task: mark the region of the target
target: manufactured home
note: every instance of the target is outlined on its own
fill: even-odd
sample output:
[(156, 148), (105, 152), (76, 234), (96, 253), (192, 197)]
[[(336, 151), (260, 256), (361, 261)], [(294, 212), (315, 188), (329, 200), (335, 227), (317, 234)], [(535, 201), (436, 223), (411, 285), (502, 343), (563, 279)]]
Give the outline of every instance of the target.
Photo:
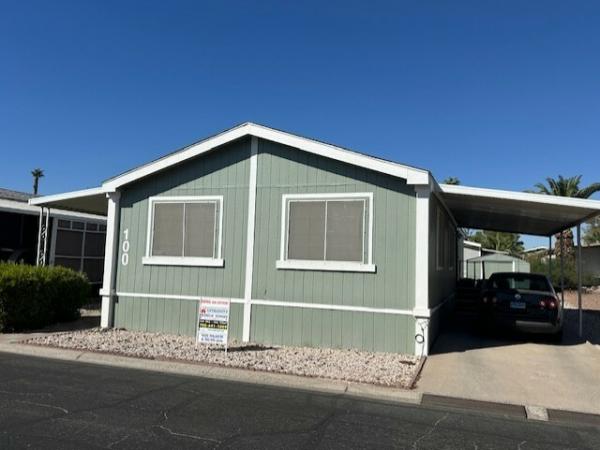
[[(17, 263), (58, 265), (70, 268), (86, 274), (97, 294), (103, 277), (106, 225), (106, 217), (99, 215), (71, 211), (67, 209), (50, 209), (29, 205), (28, 200), (35, 198), (32, 194), (0, 188), (0, 261), (7, 261)], [(40, 234), (49, 239), (40, 240)]]
[(30, 202), (52, 208), (67, 204), (108, 214), (102, 309), (102, 326), (195, 336), (199, 298), (231, 299), (230, 340), (271, 344), (351, 348), (379, 351), (426, 354), (438, 327), (446, 303), (453, 293), (458, 272), (458, 251), (462, 246), (458, 227), (483, 225), (503, 231), (517, 223), (529, 233), (547, 235), (600, 209), (600, 201), (563, 202), (547, 196), (439, 185), (427, 170), (392, 162), (248, 122), (110, 179), (97, 188), (39, 198)]

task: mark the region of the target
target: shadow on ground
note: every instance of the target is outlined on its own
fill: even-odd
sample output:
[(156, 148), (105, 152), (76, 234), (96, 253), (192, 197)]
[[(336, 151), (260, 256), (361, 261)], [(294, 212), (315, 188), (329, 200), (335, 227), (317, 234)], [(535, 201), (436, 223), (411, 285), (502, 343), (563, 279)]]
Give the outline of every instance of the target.
[(551, 336), (530, 334), (507, 329), (495, 328), (484, 328), (481, 324), (478, 314), (473, 312), (455, 311), (449, 314), (433, 346), (431, 354), (437, 354), (455, 352), (462, 352), (477, 349), (517, 345), (531, 342), (551, 346), (566, 346), (577, 345), (587, 342), (600, 346), (600, 310), (582, 310), (583, 328), (582, 337), (579, 337), (579, 311), (575, 309), (564, 309), (564, 331), (562, 339), (558, 341)]

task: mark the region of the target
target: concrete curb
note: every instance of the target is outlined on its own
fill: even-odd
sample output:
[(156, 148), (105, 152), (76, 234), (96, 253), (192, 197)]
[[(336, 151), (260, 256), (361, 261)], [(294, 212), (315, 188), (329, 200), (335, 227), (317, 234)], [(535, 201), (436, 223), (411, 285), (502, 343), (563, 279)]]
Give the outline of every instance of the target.
[(0, 343), (0, 352), (68, 361), (73, 361), (124, 368), (142, 370), (239, 382), (310, 391), (322, 393), (417, 405), (421, 403), (421, 393), (402, 389), (347, 382), (339, 380), (331, 380), (249, 370), (238, 368), (231, 368), (192, 362), (181, 362), (147, 359), (96, 352), (74, 350), (15, 343)]

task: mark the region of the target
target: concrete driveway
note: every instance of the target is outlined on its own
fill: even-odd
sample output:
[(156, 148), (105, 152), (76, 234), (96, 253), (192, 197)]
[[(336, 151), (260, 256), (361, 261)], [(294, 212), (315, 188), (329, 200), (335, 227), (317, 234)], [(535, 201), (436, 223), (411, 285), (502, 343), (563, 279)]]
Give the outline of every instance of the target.
[(600, 414), (600, 346), (576, 337), (575, 327), (566, 326), (563, 343), (555, 344), (530, 336), (516, 336), (492, 334), (477, 332), (473, 326), (474, 316), (457, 316), (438, 338), (431, 354), (424, 366), (417, 388), (425, 393), (497, 402), (541, 406), (550, 409), (560, 409)]

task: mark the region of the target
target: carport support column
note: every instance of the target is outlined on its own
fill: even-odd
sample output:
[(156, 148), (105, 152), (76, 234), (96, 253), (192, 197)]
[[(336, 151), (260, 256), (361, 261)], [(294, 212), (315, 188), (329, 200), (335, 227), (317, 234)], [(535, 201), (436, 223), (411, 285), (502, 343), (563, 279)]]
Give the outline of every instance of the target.
[(119, 217), (120, 209), (119, 205), (120, 197), (120, 192), (116, 191), (117, 192), (107, 193), (108, 202), (107, 221), (104, 267), (103, 284), (100, 294), (102, 298), (101, 323), (101, 328), (107, 328), (113, 326), (113, 315), (115, 295), (116, 268), (117, 264), (119, 239)]
[(429, 300), (429, 241), (430, 231), (429, 227), (430, 217), (430, 201), (431, 189), (429, 185), (426, 186), (416, 186), (416, 232), (415, 239), (416, 243), (415, 268), (415, 306), (414, 310), (415, 322), (415, 355), (419, 356), (428, 354), (429, 346), (429, 323), (430, 319)]
[(578, 307), (579, 325), (578, 334), (581, 339), (583, 332), (583, 327), (582, 320), (583, 322), (582, 309), (582, 267), (581, 234), (581, 224), (577, 224), (577, 272), (578, 294)]

